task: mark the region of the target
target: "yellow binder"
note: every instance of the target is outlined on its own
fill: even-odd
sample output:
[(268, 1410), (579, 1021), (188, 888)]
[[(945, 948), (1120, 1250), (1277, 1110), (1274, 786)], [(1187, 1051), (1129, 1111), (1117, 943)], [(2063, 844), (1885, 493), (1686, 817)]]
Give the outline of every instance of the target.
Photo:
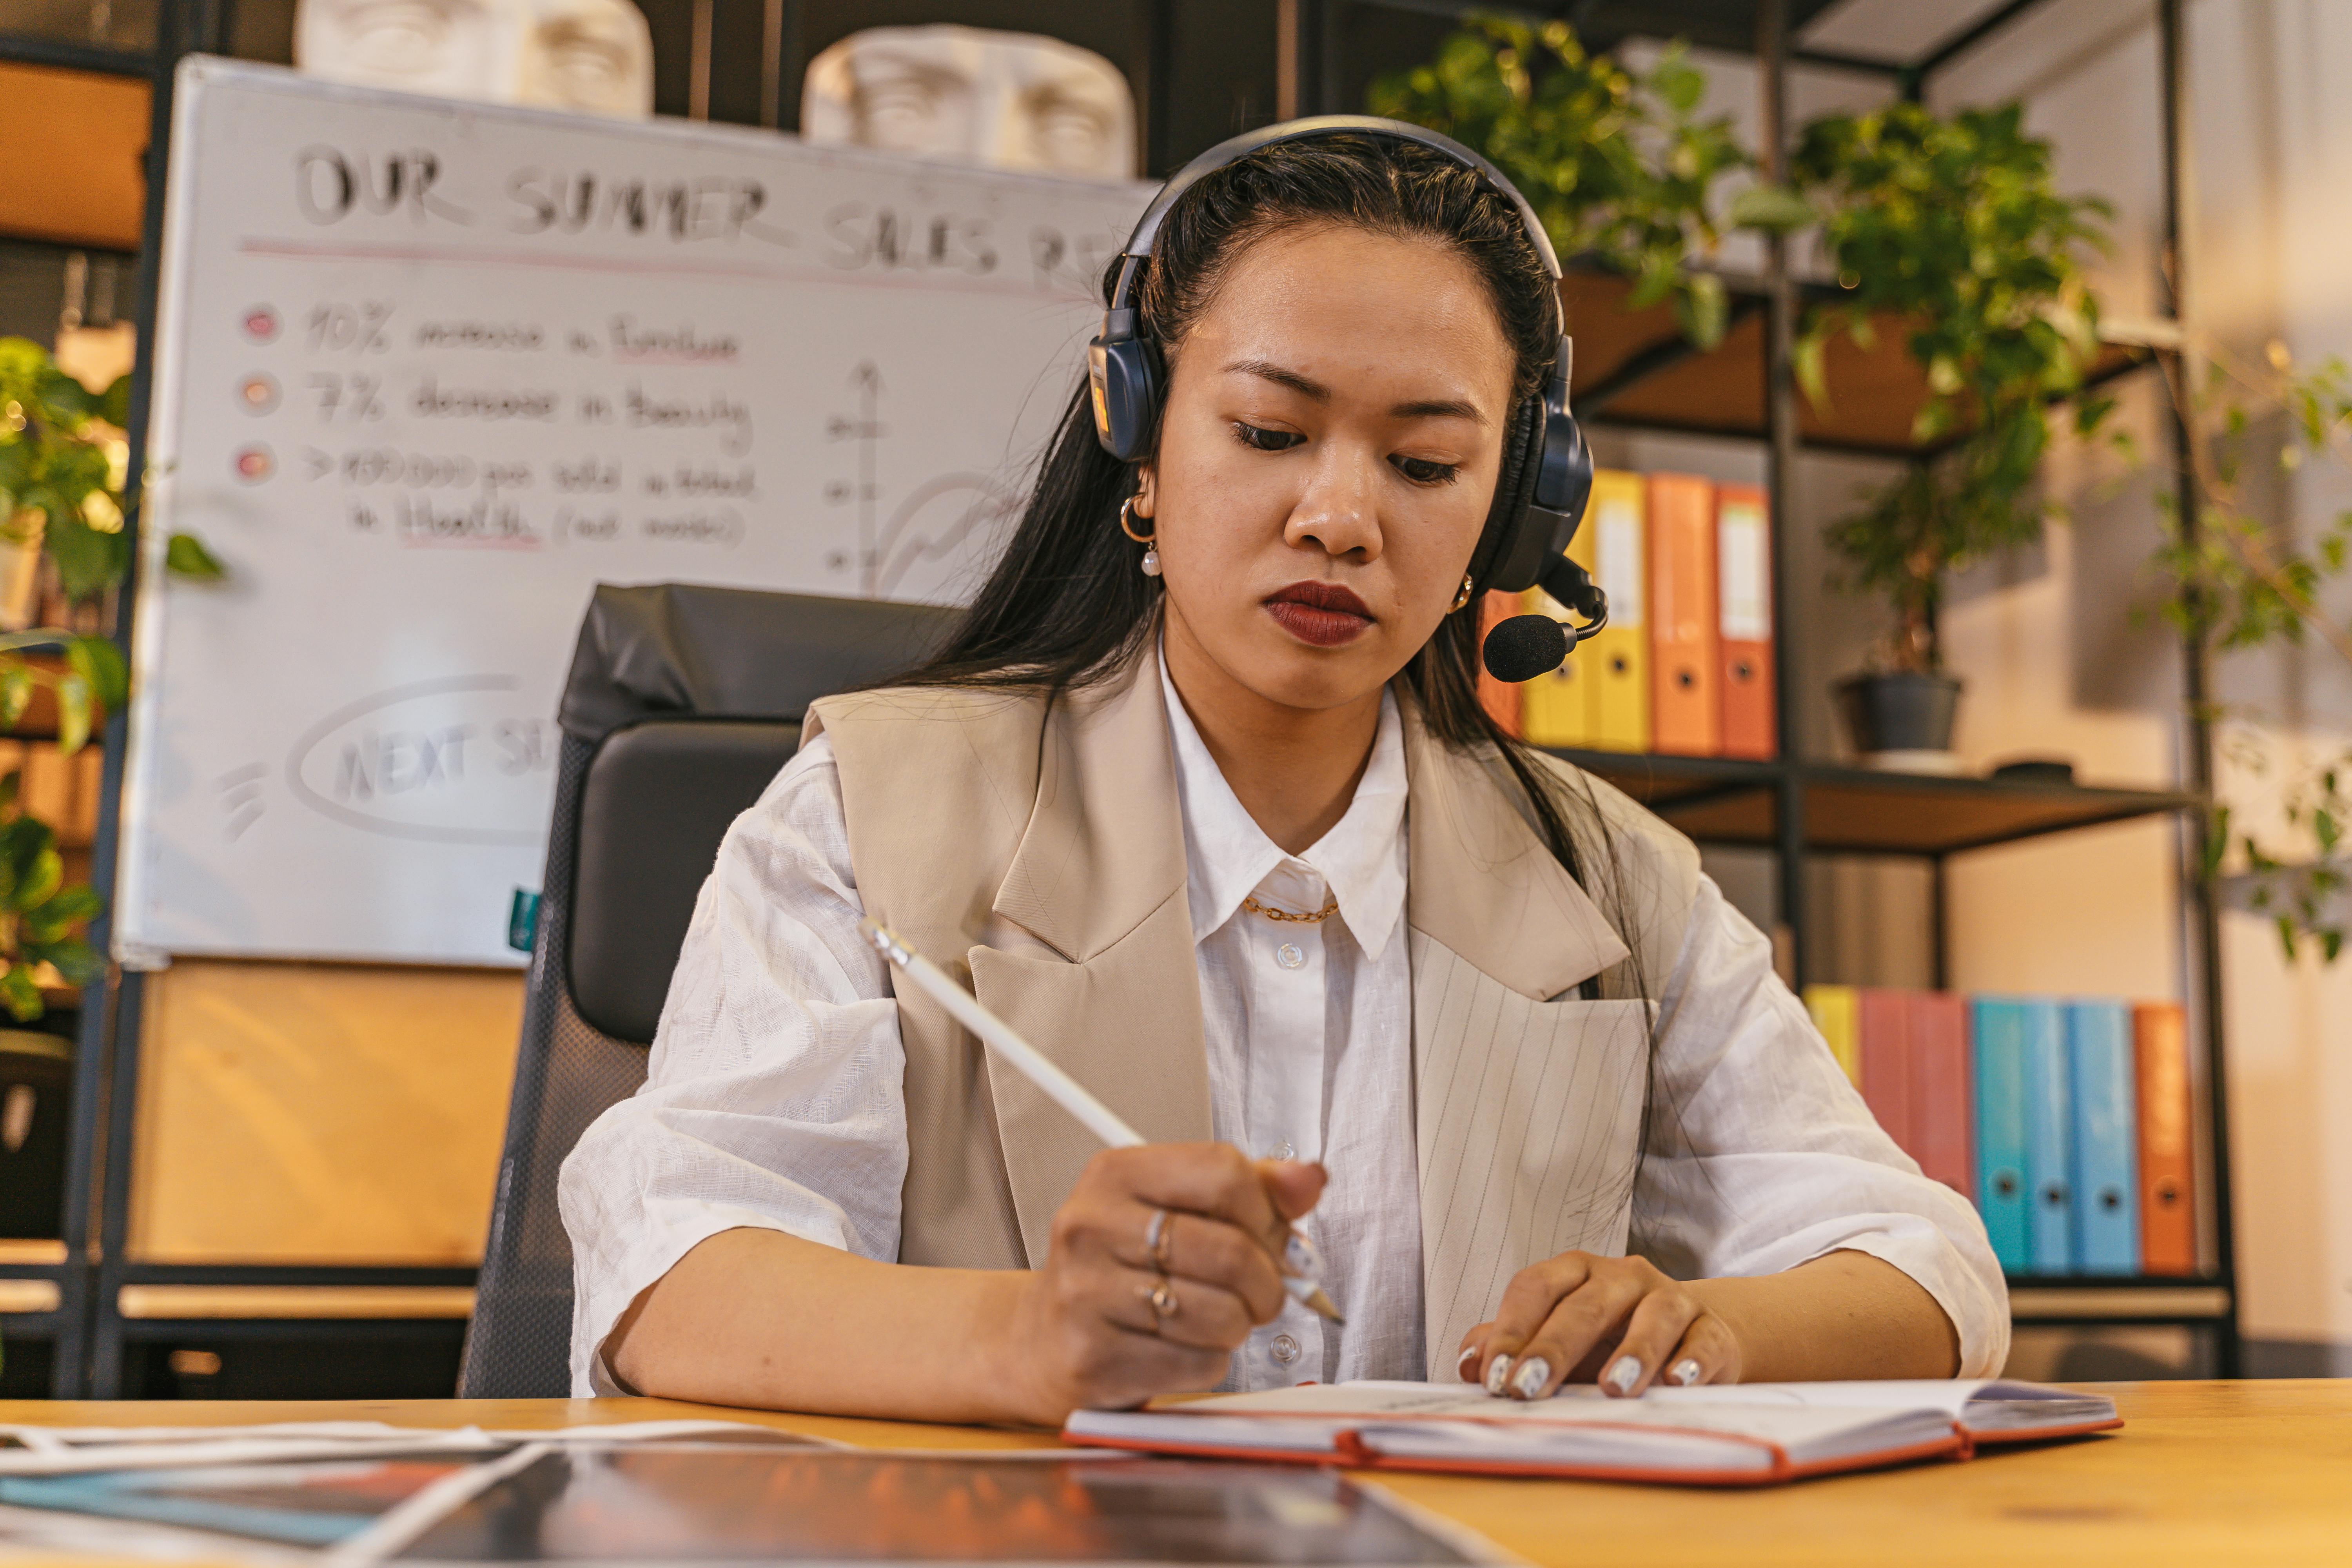
[[(1522, 685), (1522, 737), (1534, 745), (1589, 749), (1596, 741), (1594, 653), (1590, 645), (1580, 645), (1558, 670)], [(1594, 542), (1596, 531), (1589, 513), (1586, 523), (1579, 528), (1566, 553), (1590, 573), (1595, 570)], [(1539, 587), (1527, 590), (1522, 613), (1549, 615), (1566, 622), (1574, 618)]]
[(1578, 535), (1591, 552), (1589, 568), (1609, 601), (1609, 626), (1575, 651), (1591, 688), (1591, 744), (1602, 749), (1636, 752), (1648, 752), (1652, 742), (1650, 641), (1645, 623), (1648, 595), (1647, 568), (1646, 485), (1643, 475), (1603, 469), (1595, 473), (1589, 514)]
[(1807, 986), (1802, 996), (1812, 1019), (1850, 1082), (1861, 1086), (1859, 992), (1853, 986), (1815, 984)]

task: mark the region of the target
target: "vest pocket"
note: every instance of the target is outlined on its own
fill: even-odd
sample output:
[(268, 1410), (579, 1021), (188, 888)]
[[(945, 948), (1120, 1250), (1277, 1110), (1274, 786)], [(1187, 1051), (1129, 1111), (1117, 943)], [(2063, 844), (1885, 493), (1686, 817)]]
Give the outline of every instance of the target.
[(1620, 1255), (1625, 1247), (1647, 1069), (1650, 1005), (1647, 1001), (1533, 1001), (1502, 985), (1433, 942), (1416, 941), (1414, 986), (1416, 1135), (1420, 1160), (1424, 1288), (1430, 1376), (1448, 1378), (1460, 1335), (1492, 1316), (1511, 1279), (1521, 1268), (1569, 1250)]

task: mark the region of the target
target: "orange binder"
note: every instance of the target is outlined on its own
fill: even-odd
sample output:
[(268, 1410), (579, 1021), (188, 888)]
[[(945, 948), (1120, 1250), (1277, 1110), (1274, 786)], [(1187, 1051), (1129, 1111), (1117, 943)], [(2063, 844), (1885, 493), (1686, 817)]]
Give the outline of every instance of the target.
[(1927, 1175), (1974, 1198), (1974, 1160), (1971, 1106), (1974, 1081), (1969, 1051), (1967, 1004), (1962, 997), (1944, 992), (1910, 992), (1908, 1022), (1910, 1112), (1913, 1132), (1909, 1150)]
[(1862, 1095), (1880, 1126), (1905, 1152), (1917, 1157), (1914, 1133), (1909, 1033), (1909, 994), (1899, 990), (1865, 988), (1859, 993), (1859, 1047)]
[(2194, 1276), (2198, 1270), (2191, 1163), (2190, 1092), (2184, 1010), (2177, 1003), (2138, 1004), (2133, 1008), (2137, 1111), (2142, 1271), (2147, 1275)]
[(1651, 552), (1649, 590), (1652, 634), (1653, 747), (1659, 752), (1706, 756), (1721, 753), (1720, 645), (1716, 593), (1716, 526), (1713, 483), (1704, 479), (1685, 475), (1651, 475), (1649, 499)]
[(1731, 757), (1769, 761), (1775, 752), (1770, 533), (1764, 491), (1749, 485), (1721, 485), (1717, 489), (1717, 590), (1721, 647), (1721, 752)]
[[(1499, 727), (1514, 736), (1521, 734), (1521, 688), (1517, 684), (1502, 682), (1486, 672), (1482, 660), (1478, 673), (1478, 690), (1481, 704)], [(1520, 595), (1491, 592), (1483, 596), (1479, 608), (1479, 633), (1482, 650), (1485, 637), (1498, 622), (1521, 613)]]

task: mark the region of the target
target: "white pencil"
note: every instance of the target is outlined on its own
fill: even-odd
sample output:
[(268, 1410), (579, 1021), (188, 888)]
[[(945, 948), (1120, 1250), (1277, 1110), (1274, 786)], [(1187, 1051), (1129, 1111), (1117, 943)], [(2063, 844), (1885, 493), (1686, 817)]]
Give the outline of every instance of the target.
[[(984, 1006), (973, 995), (892, 931), (867, 917), (861, 917), (858, 927), (874, 947), (950, 1015), (1111, 1148), (1141, 1146), (1146, 1140), (1076, 1080)], [(1332, 1321), (1345, 1321), (1315, 1279), (1283, 1276), (1284, 1288), (1294, 1297)]]

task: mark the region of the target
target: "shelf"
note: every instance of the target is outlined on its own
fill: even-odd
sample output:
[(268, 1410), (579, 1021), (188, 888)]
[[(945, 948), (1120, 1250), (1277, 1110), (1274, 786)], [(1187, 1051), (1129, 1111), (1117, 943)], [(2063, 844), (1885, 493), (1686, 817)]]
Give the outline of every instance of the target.
[[(1765, 324), (1760, 287), (1754, 279), (1725, 276), (1732, 301), (1730, 327), (1717, 348), (1701, 353), (1684, 337), (1667, 304), (1629, 309), (1633, 282), (1611, 273), (1570, 270), (1560, 285), (1575, 347), (1570, 401), (1579, 419), (1592, 424), (1761, 440), (1767, 434), (1764, 363)], [(1824, 376), (1832, 399), (1826, 410), (1799, 399), (1800, 439), (1814, 448), (1912, 458), (1938, 449), (1913, 439), (1913, 423), (1930, 395), (1925, 374), (1905, 348), (1907, 328), (1903, 318), (1877, 317), (1875, 344), (1864, 350), (1841, 331), (1824, 346)], [(2086, 374), (2085, 386), (2094, 386), (2150, 361), (2152, 351), (2140, 343), (2109, 342)], [(1835, 298), (1836, 289), (1814, 286), (1806, 291), (1814, 298)]]
[(12, 1316), (45, 1315), (58, 1311), (61, 1301), (61, 1288), (56, 1280), (43, 1279), (0, 1279), (0, 1315)]
[(0, 1270), (21, 1268), (53, 1269), (62, 1268), (68, 1261), (68, 1250), (63, 1240), (49, 1238), (0, 1238)]
[(2221, 1321), (2229, 1317), (2231, 1302), (2230, 1289), (2219, 1283), (2185, 1279), (2068, 1279), (2020, 1278), (2011, 1283), (2011, 1321), (2022, 1323), (2135, 1322), (2184, 1322)]
[(1791, 780), (1802, 791), (1805, 847), (1815, 851), (1941, 856), (2000, 845), (2051, 833), (2198, 808), (2200, 797), (2180, 792), (1906, 773), (1814, 763), (1796, 764), (1557, 749), (1557, 754), (1631, 795), (1674, 826), (1702, 842), (1769, 847), (1776, 842), (1776, 794)]
[(116, 1306), (124, 1320), (461, 1320), (470, 1318), (476, 1301), (473, 1288), (454, 1286), (272, 1286), (259, 1285), (135, 1284), (121, 1287)]

